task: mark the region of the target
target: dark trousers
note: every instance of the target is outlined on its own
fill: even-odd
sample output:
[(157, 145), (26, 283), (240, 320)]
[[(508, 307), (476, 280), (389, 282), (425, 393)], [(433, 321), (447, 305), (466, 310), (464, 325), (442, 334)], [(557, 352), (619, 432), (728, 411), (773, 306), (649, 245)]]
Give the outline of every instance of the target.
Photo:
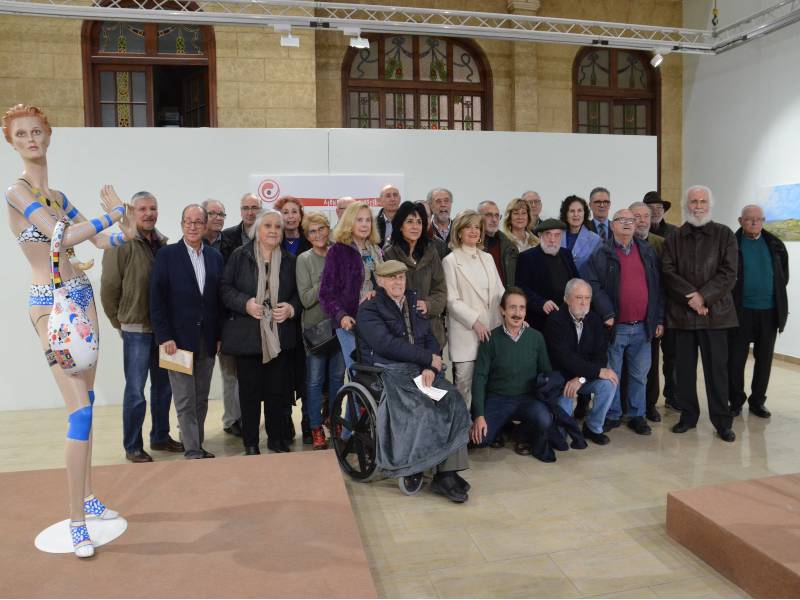
[[(769, 381), (778, 326), (776, 309), (759, 310), (743, 308), (738, 328), (729, 331), (729, 400), (732, 408), (741, 409), (747, 399), (751, 407), (762, 407), (766, 400), (766, 393)], [(754, 367), (751, 385), (751, 393), (748, 399), (745, 392), (744, 371), (749, 351), (750, 343), (753, 343)]]
[(660, 339), (654, 338), (651, 343), (651, 367), (648, 375), (646, 393), (646, 405), (648, 410), (654, 408), (658, 402), (660, 391), (659, 368), (659, 354), (661, 354), (663, 361), (662, 369), (664, 378), (664, 397), (671, 402), (675, 402), (676, 395), (675, 372), (675, 336), (673, 330), (665, 330), (664, 334)]
[(676, 355), (676, 372), (678, 400), (682, 412), (680, 421), (693, 427), (698, 421), (700, 412), (696, 386), (698, 347), (702, 361), (710, 419), (716, 429), (731, 428), (732, 418), (729, 407), (727, 363), (728, 359), (728, 331), (724, 329), (717, 330), (704, 329), (700, 330), (674, 330)]
[(261, 416), (261, 405), (264, 405), (264, 418), (268, 441), (277, 444), (283, 439), (283, 426), (287, 409), (291, 402), (293, 380), (290, 375), (292, 366), (287, 354), (282, 352), (267, 363), (262, 363), (262, 355), (246, 356), (237, 356), (237, 373), (239, 388), (239, 398), (241, 410), (241, 425), (244, 447), (259, 446), (259, 427)]
[(544, 458), (550, 451), (547, 433), (552, 423), (553, 418), (547, 405), (529, 395), (509, 396), (503, 396), (489, 393), (485, 399), (485, 412), (484, 417), (487, 423), (487, 434), (484, 444), (492, 443), (500, 430), (505, 424), (513, 420), (519, 420), (521, 423), (517, 431), (519, 440), (531, 444), (533, 455), (538, 458)]

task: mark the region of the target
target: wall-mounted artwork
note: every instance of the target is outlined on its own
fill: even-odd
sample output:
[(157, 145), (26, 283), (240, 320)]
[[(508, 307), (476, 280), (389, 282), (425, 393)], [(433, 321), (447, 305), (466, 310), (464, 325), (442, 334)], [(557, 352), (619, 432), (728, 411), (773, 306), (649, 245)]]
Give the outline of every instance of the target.
[(800, 241), (800, 183), (775, 186), (766, 189), (764, 195), (763, 206), (765, 214), (765, 228), (784, 241)]

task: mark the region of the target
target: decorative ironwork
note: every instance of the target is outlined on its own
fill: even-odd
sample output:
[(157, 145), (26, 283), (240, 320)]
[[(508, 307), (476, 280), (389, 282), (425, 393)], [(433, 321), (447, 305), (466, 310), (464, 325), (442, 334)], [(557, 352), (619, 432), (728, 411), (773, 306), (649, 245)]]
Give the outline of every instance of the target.
[(414, 51), (406, 48), (407, 44), (411, 45), (411, 38), (406, 36), (395, 36), (386, 38), (385, 44), (387, 46), (384, 51), (384, 78), (390, 80), (409, 80), (413, 79), (413, 69)]
[(440, 81), (444, 82), (448, 80), (447, 61), (447, 47), (445, 42), (437, 38), (427, 37), (423, 37), (420, 41), (420, 46), (425, 48), (424, 51), (421, 47), (419, 56), (420, 64), (420, 75), (421, 79), (431, 81)]
[(648, 82), (648, 75), (646, 70), (639, 57), (629, 52), (617, 51), (617, 75), (618, 87), (622, 88), (639, 89), (646, 89), (649, 87)]
[(378, 55), (377, 44), (373, 44), (369, 49), (362, 49), (358, 51), (352, 65), (350, 74), (351, 78), (364, 79), (378, 79), (378, 63), (379, 59)]
[(474, 60), (471, 54), (467, 50), (457, 43), (453, 43), (453, 64), (454, 70), (453, 77), (454, 81), (459, 82), (480, 83), (480, 75), (476, 68), (473, 68)]

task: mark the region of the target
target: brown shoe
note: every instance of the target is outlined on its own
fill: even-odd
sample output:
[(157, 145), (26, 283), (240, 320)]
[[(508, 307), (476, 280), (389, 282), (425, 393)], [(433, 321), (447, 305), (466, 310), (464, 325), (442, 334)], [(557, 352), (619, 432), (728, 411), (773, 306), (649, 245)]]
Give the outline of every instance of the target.
[(183, 444), (175, 440), (170, 437), (169, 436), (167, 441), (162, 443), (150, 444), (151, 450), (160, 451), (164, 451), (176, 453), (184, 453), (185, 449)]
[(153, 462), (153, 458), (147, 453), (143, 449), (139, 449), (131, 453), (126, 452), (126, 459), (134, 463), (142, 463)]

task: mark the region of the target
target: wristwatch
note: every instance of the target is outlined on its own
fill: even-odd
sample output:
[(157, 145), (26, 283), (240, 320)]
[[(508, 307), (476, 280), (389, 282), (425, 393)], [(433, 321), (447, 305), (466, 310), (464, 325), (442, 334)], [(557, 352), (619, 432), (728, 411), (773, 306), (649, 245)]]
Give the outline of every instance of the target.
[(586, 378), (584, 377), (579, 377), (578, 380), (578, 382), (582, 385), (586, 383)]

